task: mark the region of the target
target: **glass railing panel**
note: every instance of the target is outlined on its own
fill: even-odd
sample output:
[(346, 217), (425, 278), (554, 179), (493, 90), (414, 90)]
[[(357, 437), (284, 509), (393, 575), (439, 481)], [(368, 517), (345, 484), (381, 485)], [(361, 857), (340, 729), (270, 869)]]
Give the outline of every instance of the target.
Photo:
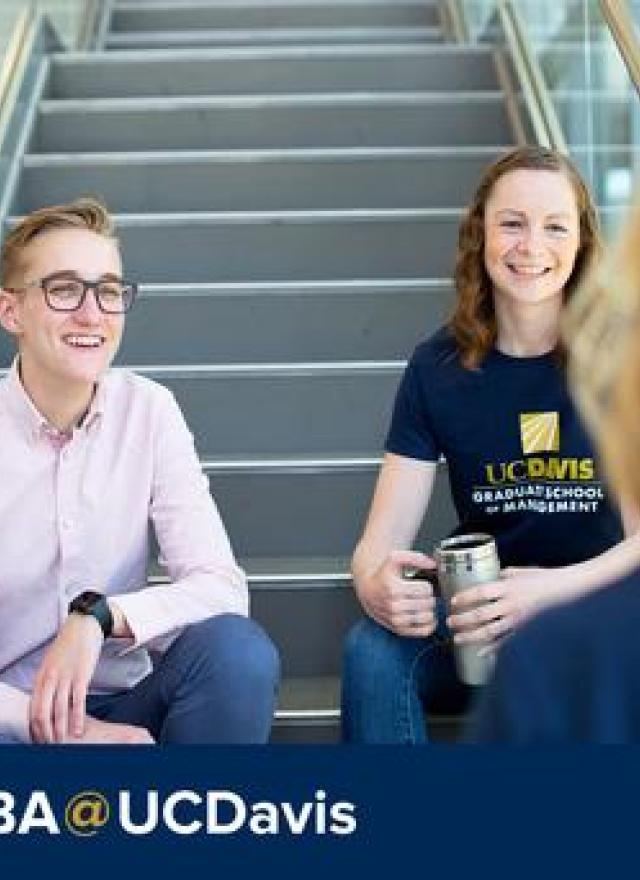
[(38, 0), (38, 5), (49, 17), (64, 45), (70, 49), (77, 47), (82, 31), (84, 18), (89, 0)]
[[(629, 202), (634, 180), (640, 176), (640, 98), (596, 0), (571, 0), (563, 3), (556, 0), (511, 0), (525, 32), (527, 42), (539, 65), (571, 155), (584, 173), (601, 208), (605, 229), (613, 228), (621, 207)], [(481, 0), (463, 0), (462, 5), (472, 40), (503, 44), (504, 37), (499, 26), (495, 3)], [(640, 0), (629, 2), (636, 33), (640, 37)]]
[(4, 0), (0, 5), (0, 65), (5, 55), (11, 39), (14, 28), (22, 11), (28, 4), (22, 0)]
[[(58, 36), (66, 48), (71, 49), (77, 47), (83, 24), (84, 16), (87, 8), (88, 0), (37, 0), (35, 6), (47, 14)], [(21, 12), (33, 5), (27, 0), (0, 0), (0, 63), (2, 62), (12, 34), (14, 26)]]

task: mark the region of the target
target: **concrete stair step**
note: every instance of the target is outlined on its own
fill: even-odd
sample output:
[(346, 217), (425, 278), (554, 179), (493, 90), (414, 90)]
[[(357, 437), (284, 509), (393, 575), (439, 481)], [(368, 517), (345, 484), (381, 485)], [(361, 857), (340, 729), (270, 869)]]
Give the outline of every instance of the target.
[(415, 2), (391, 3), (339, 3), (326, 1), (320, 4), (296, 3), (222, 3), (182, 2), (177, 6), (170, 2), (141, 3), (133, 2), (121, 3), (114, 7), (109, 20), (110, 34), (186, 30), (206, 30), (303, 28), (406, 27), (423, 26), (440, 27), (439, 9), (436, 3)]
[(288, 92), (421, 91), (491, 90), (496, 88), (496, 75), (492, 52), (486, 48), (462, 48), (452, 44), (430, 45), (364, 45), (245, 47), (230, 49), (195, 49), (191, 51), (149, 50), (145, 52), (94, 53), (86, 54), (69, 53), (53, 56), (46, 97), (56, 99), (183, 95), (284, 94)]
[[(284, 462), (281, 469), (264, 468), (257, 464), (233, 471), (207, 464), (211, 490), (229, 533), (235, 552), (239, 558), (261, 558), (350, 557), (363, 528), (378, 470), (377, 460), (374, 464), (338, 467), (327, 461), (321, 466), (286, 467)], [(416, 539), (415, 546), (428, 552), (432, 550), (436, 542), (450, 533), (458, 521), (451, 500), (446, 468), (443, 464), (438, 470), (433, 497), (429, 511)]]
[[(209, 479), (210, 489), (227, 529), (235, 554), (247, 572), (253, 601), (263, 620), (272, 620), (278, 632), (292, 631), (293, 642), (298, 646), (297, 617), (284, 612), (287, 604), (271, 598), (272, 594), (295, 595), (296, 607), (317, 608), (316, 602), (326, 602), (343, 628), (349, 625), (355, 612), (347, 574), (347, 564), (363, 528), (379, 467), (379, 456), (356, 464), (337, 464), (329, 460), (313, 463), (290, 459), (270, 468), (265, 462), (242, 461), (242, 467), (236, 469), (223, 462), (203, 461), (203, 469)], [(451, 532), (458, 522), (451, 498), (446, 465), (442, 463), (437, 470), (432, 502), (414, 542), (416, 548), (431, 554), (436, 543)], [(321, 630), (317, 644), (324, 644), (327, 651), (322, 662), (323, 668), (331, 668), (341, 649), (336, 644), (332, 626)], [(303, 656), (298, 651), (291, 663), (296, 668), (308, 668)], [(164, 574), (156, 564), (150, 577), (157, 578)], [(275, 621), (274, 600), (284, 616)]]
[(334, 281), (350, 279), (404, 279), (449, 276), (453, 269), (454, 251), (461, 211), (457, 209), (363, 211), (210, 213), (115, 215), (127, 276), (143, 284), (174, 283), (178, 284), (209, 283), (214, 276), (218, 283), (281, 281)]
[(400, 94), (376, 93), (349, 93), (207, 97), (128, 98), (41, 102), (29, 152), (36, 153), (229, 149), (286, 149), (308, 147), (490, 146), (512, 142), (513, 138), (503, 95), (498, 92), (474, 91), (453, 93), (408, 92)]
[(200, 454), (205, 458), (237, 459), (330, 458), (339, 450), (340, 458), (361, 457), (364, 449), (376, 453), (382, 446), (396, 389), (404, 366), (404, 361), (384, 362), (351, 362), (237, 365), (145, 368), (138, 370), (163, 383), (173, 391), (198, 442)]
[(482, 170), (501, 152), (500, 146), (481, 149), (453, 150), (421, 148), (404, 149), (194, 152), (26, 155), (15, 212), (28, 212), (44, 203), (56, 204), (70, 199), (81, 191), (100, 195), (114, 213), (212, 211), (237, 211), (436, 208), (463, 206)]
[[(283, 680), (271, 738), (271, 742), (296, 743), (338, 743), (340, 739), (340, 678), (328, 676), (289, 677)], [(454, 742), (464, 731), (465, 716), (429, 714), (426, 719), (430, 737), (435, 742)]]
[(121, 50), (167, 48), (221, 47), (242, 46), (277, 45), (343, 44), (357, 43), (364, 44), (379, 43), (383, 44), (411, 42), (428, 44), (437, 43), (443, 38), (441, 27), (356, 27), (274, 28), (191, 30), (121, 33), (108, 33), (105, 40), (105, 48), (109, 50)]
[[(129, 314), (117, 363), (150, 366), (167, 362), (179, 362), (185, 365), (203, 363), (273, 363), (404, 359), (419, 339), (441, 324), (450, 312), (454, 298), (453, 289), (447, 280), (418, 279), (403, 283), (347, 282), (328, 284), (245, 284), (195, 287), (169, 286), (143, 289), (134, 310)], [(9, 348), (11, 342), (3, 336), (0, 346), (0, 357), (6, 362), (3, 347)]]
[(288, 678), (283, 680), (281, 685), (278, 706), (275, 715), (271, 738), (272, 743), (338, 743), (340, 739), (340, 722), (339, 699), (340, 687), (339, 678), (335, 676), (312, 676), (314, 677)]

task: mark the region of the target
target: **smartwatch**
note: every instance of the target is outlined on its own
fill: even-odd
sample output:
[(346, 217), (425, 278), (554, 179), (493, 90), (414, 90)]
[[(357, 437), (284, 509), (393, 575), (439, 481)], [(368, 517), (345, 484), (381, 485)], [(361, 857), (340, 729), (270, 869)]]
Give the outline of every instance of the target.
[(111, 636), (114, 622), (112, 614), (105, 596), (103, 594), (93, 591), (86, 591), (81, 593), (73, 599), (69, 605), (68, 610), (69, 614), (74, 613), (86, 616), (93, 616), (98, 622), (102, 630), (105, 639)]

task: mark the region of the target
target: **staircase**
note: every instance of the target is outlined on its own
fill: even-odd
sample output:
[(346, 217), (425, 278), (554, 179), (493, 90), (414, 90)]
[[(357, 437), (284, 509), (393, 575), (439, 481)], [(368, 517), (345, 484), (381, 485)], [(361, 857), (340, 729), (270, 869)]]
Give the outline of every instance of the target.
[[(114, 1), (102, 32), (103, 49), (85, 54), (55, 54), (50, 58), (10, 214), (16, 215), (85, 193), (101, 196), (117, 217), (128, 277), (142, 282), (142, 295), (130, 317), (118, 361), (170, 386), (184, 410), (237, 555), (249, 574), (253, 611), (280, 647), (285, 677), (274, 732), (275, 741), (335, 741), (342, 637), (359, 614), (348, 574), (348, 560), (365, 521), (397, 382), (413, 345), (442, 321), (452, 302), (450, 278), (459, 215), (483, 167), (514, 140), (514, 129), (501, 86), (503, 65), (489, 47), (472, 48), (451, 42), (438, 4), (395, 0), (290, 0)], [(417, 546), (428, 548), (455, 522), (444, 467)], [(1, 339), (1, 365), (10, 362), (9, 342)]]

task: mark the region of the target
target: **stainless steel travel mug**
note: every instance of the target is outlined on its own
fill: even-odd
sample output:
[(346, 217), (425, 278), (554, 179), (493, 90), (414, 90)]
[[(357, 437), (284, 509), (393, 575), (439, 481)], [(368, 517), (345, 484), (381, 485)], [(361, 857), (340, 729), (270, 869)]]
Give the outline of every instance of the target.
[[(467, 588), (499, 579), (500, 564), (494, 539), (490, 535), (478, 533), (457, 536), (443, 540), (436, 548), (434, 555), (437, 563), (439, 584), (442, 595), (449, 606), (454, 595)], [(484, 684), (493, 668), (493, 655), (480, 656), (476, 645), (453, 645), (457, 671), (462, 681), (470, 685)]]

